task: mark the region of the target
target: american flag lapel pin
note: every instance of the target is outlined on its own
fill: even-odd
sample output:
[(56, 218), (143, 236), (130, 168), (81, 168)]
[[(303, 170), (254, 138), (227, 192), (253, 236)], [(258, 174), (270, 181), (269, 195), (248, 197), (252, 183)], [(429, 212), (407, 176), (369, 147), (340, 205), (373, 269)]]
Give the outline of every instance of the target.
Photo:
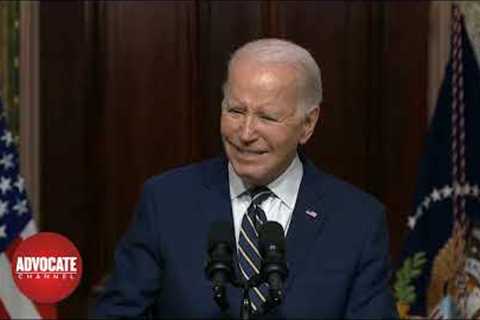
[(315, 218), (313, 219), (317, 218), (318, 214), (318, 213), (312, 210), (306, 210), (305, 213), (312, 218)]

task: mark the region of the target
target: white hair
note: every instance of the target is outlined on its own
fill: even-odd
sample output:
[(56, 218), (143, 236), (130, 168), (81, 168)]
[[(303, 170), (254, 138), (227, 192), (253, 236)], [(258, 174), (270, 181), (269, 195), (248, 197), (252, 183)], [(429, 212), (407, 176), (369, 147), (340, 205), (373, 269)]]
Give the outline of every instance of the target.
[[(268, 64), (284, 64), (292, 66), (297, 71), (297, 85), (300, 90), (299, 103), (305, 114), (314, 108), (320, 105), (322, 101), (322, 86), (320, 69), (311, 54), (305, 49), (289, 41), (271, 38), (269, 39), (261, 39), (250, 42), (237, 49), (232, 55), (228, 64), (228, 73), (234, 62), (243, 57), (248, 57), (256, 61)], [(224, 86), (224, 99), (228, 92), (228, 79)]]

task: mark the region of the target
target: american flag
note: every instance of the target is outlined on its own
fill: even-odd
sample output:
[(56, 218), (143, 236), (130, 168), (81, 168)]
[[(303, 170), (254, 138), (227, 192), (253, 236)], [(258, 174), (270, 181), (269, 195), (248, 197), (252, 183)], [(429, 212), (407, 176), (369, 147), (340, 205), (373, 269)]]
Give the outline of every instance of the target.
[(19, 159), (13, 135), (7, 128), (3, 110), (2, 102), (0, 97), (0, 217), (0, 319), (9, 319), (28, 318), (32, 319), (49, 318), (56, 318), (56, 310), (53, 305), (37, 304), (30, 300), (18, 290), (12, 277), (11, 264), (15, 249), (21, 241), (37, 232), (28, 202), (23, 178), (19, 175)]

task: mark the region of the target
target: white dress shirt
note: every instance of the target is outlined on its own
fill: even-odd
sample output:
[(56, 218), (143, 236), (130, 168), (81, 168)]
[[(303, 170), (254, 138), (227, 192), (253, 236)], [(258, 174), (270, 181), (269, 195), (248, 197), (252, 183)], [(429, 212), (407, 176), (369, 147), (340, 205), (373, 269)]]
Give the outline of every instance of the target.
[[(265, 213), (268, 221), (276, 221), (283, 227), (286, 236), (289, 227), (299, 190), (303, 174), (303, 166), (297, 154), (287, 169), (276, 179), (266, 186), (272, 191), (273, 195), (264, 201), (261, 206)], [(234, 225), (236, 241), (238, 245), (239, 236), (242, 220), (250, 204), (251, 200), (247, 191), (249, 188), (235, 172), (230, 162), (228, 166), (229, 180), (229, 185)]]

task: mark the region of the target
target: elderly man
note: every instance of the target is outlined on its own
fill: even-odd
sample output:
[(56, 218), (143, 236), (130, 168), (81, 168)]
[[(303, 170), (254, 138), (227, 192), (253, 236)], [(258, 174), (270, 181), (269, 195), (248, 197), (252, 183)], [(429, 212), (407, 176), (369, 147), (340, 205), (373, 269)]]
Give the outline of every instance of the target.
[[(209, 228), (214, 221), (228, 220), (232, 222), (235, 242), (235, 272), (238, 279), (247, 280), (259, 272), (262, 258), (258, 250), (258, 231), (252, 221), (277, 221), (286, 234), (286, 255), (290, 275), (285, 279), (283, 303), (270, 310), (264, 308), (269, 292), (264, 283), (252, 289), (249, 298), (254, 317), (315, 318), (390, 318), (396, 316), (389, 288), (388, 241), (383, 206), (372, 197), (350, 185), (320, 171), (298, 150), (298, 146), (307, 142), (311, 136), (318, 120), (322, 93), (320, 70), (311, 55), (304, 49), (290, 42), (277, 39), (260, 39), (246, 44), (234, 53), (229, 64), (221, 117), (221, 132), (226, 156), (170, 171), (147, 182), (133, 224), (118, 246), (115, 259), (115, 270), (96, 308), (97, 316), (128, 317), (140, 316), (151, 310), (158, 317), (183, 318), (195, 317), (210, 318), (224, 316), (212, 297), (212, 284), (205, 277), (206, 239)], [(228, 287), (229, 317), (238, 317), (242, 297), (240, 289)]]

